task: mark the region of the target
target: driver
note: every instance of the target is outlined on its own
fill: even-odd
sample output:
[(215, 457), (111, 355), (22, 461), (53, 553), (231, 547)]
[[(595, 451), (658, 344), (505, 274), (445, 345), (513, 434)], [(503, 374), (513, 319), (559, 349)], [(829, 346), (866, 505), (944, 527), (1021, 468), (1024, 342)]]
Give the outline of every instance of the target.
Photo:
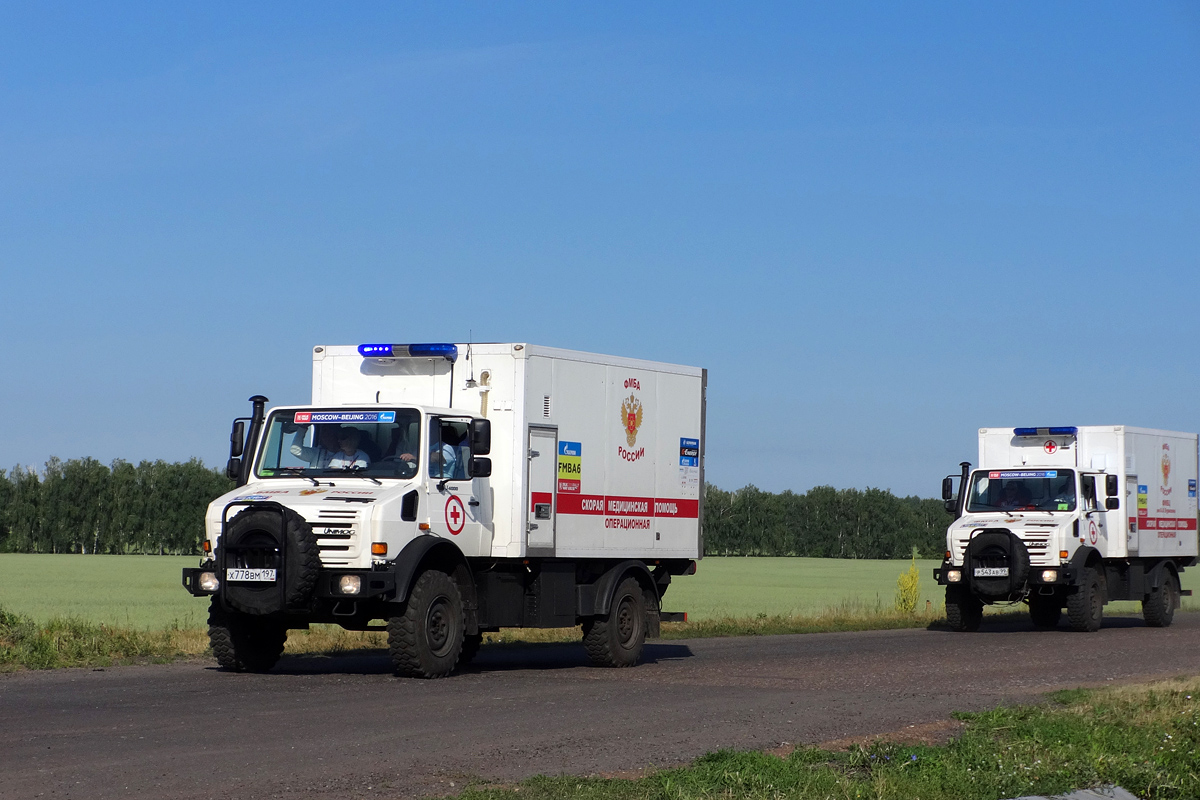
[(370, 465), (369, 455), (358, 447), (360, 440), (360, 432), (352, 427), (341, 428), (336, 439), (340, 450), (330, 459), (328, 469), (364, 469)]
[(1000, 498), (997, 504), (1001, 509), (1012, 510), (1024, 505), (1028, 505), (1029, 501), (1024, 495), (1023, 488), (1015, 481), (1010, 481), (1003, 486)]

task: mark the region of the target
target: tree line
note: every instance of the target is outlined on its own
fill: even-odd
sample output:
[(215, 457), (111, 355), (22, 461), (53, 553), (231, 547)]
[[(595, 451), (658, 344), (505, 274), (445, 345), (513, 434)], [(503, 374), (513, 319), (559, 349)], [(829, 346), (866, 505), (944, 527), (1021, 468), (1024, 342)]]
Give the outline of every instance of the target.
[[(234, 488), (231, 480), (195, 459), (178, 464), (159, 461), (132, 464), (118, 459), (107, 466), (91, 458), (60, 460), (52, 457), (41, 471), (19, 466), (7, 472), (0, 470), (0, 551), (38, 553), (137, 554), (199, 554), (205, 509), (212, 499)], [(898, 558), (911, 556), (914, 547), (924, 557), (940, 557), (949, 517), (938, 500), (896, 496), (887, 491), (816, 487), (803, 494), (766, 492), (751, 486), (729, 492), (710, 485), (705, 488), (704, 551), (709, 556), (799, 556), (845, 558)]]
[(175, 463), (144, 461), (136, 465), (117, 459), (107, 466), (92, 458), (62, 460), (52, 457), (41, 471), (19, 466), (7, 472), (0, 470), (0, 551), (32, 553), (137, 554), (199, 554), (205, 508), (214, 498), (234, 487), (222, 472), (205, 467), (198, 459)]
[(795, 556), (864, 559), (907, 558), (915, 551), (922, 557), (939, 559), (944, 551), (946, 530), (952, 519), (940, 500), (912, 496), (900, 498), (883, 489), (839, 489), (820, 485), (801, 495), (790, 491), (775, 494), (751, 486), (728, 492), (708, 484), (706, 488), (704, 514), (704, 553), (710, 556)]

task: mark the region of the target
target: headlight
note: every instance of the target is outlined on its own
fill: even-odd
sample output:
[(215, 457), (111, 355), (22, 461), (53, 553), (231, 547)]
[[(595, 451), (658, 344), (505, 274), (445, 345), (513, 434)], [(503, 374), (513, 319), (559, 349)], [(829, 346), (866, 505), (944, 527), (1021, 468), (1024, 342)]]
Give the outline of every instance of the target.
[(356, 575), (343, 575), (339, 581), (339, 593), (346, 595), (358, 595), (361, 589), (361, 577)]
[(207, 592), (216, 592), (219, 586), (219, 582), (214, 572), (202, 572), (199, 577), (199, 586), (202, 591)]
[(1057, 581), (1058, 574), (1057, 570), (1049, 569), (1051, 570), (1044, 570), (1041, 574), (1042, 583), (1053, 583)]
[(962, 571), (959, 569), (950, 569), (946, 571), (946, 581), (949, 583), (957, 583), (962, 581)]

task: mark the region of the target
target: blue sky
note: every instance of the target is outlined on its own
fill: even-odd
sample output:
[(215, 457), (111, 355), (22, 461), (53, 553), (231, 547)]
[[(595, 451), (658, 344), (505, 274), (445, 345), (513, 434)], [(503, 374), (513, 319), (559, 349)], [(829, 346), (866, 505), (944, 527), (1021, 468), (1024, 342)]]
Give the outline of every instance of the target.
[(1200, 180), (1200, 7), (1193, 4), (1042, 3), (616, 4), (586, 8), (569, 4), (157, 4), (88, 4), (0, 4), (0, 337), (0, 464), (42, 464), (49, 456), (224, 461), (229, 420), (259, 391), (277, 402), (307, 402), (311, 345), (381, 341), (521, 341), (705, 366), (710, 372), (707, 477), (719, 486), (806, 490), (817, 483), (935, 495), (941, 477), (974, 454), (978, 426), (1122, 424), (1200, 430), (1200, 357), (1196, 356)]

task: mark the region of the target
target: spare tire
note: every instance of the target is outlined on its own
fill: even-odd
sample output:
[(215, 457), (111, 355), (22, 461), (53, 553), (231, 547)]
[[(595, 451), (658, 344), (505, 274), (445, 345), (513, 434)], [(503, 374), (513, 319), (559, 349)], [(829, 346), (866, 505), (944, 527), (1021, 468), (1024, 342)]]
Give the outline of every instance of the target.
[[(972, 590), (979, 595), (991, 598), (1001, 598), (1019, 594), (1024, 590), (1030, 574), (1030, 558), (1027, 548), (1020, 538), (1007, 529), (986, 529), (970, 539), (964, 563)], [(997, 572), (1003, 570), (1003, 574), (977, 575), (977, 570), (982, 569)]]
[[(264, 615), (291, 609), (301, 609), (309, 606), (321, 567), (316, 537), (308, 523), (296, 511), (280, 506), (272, 507), (252, 506), (246, 508), (227, 522), (217, 549), (216, 558), (221, 578), (221, 596), (227, 606), (249, 614)], [(259, 569), (276, 569), (276, 581), (230, 581), (226, 579), (230, 568)]]

